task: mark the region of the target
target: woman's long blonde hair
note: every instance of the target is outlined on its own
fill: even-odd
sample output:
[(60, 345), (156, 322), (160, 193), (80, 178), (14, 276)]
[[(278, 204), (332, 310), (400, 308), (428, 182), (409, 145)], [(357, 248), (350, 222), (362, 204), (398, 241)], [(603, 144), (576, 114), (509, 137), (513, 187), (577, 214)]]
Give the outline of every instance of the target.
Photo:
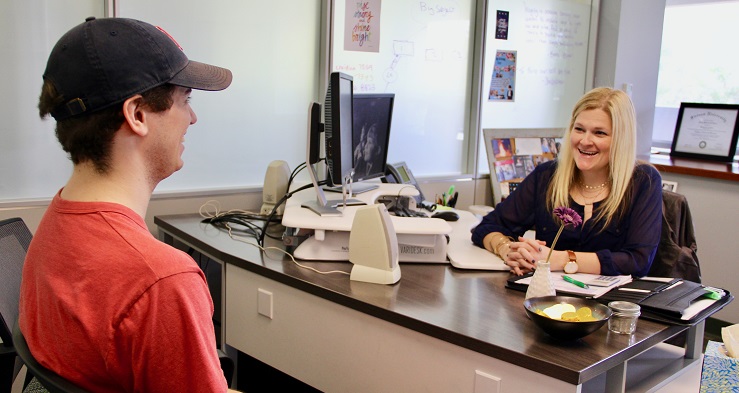
[(607, 227), (616, 214), (623, 214), (622, 206), (627, 206), (631, 199), (628, 191), (636, 163), (636, 119), (634, 107), (628, 95), (622, 91), (605, 87), (600, 87), (587, 92), (577, 103), (573, 110), (569, 126), (564, 134), (558, 158), (558, 165), (547, 192), (548, 207), (550, 211), (559, 206), (569, 206), (571, 188), (577, 180), (578, 172), (573, 156), (573, 151), (570, 141), (570, 136), (576, 119), (581, 112), (589, 110), (600, 109), (606, 112), (610, 117), (612, 128), (612, 136), (609, 157), (609, 175), (610, 193), (594, 214), (594, 221), (605, 220), (603, 228)]

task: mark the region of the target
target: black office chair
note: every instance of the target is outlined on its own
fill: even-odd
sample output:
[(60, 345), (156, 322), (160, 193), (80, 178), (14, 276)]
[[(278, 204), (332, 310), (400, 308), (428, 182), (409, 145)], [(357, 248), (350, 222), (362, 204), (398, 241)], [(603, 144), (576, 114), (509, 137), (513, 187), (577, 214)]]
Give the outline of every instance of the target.
[[(669, 277), (680, 278), (698, 283), (702, 282), (699, 262), (697, 255), (697, 246), (691, 214), (686, 197), (678, 193), (663, 189), (662, 224), (660, 243), (648, 275), (656, 277)], [(666, 343), (681, 347), (685, 347), (687, 334), (683, 332), (665, 341)]]
[[(29, 349), (25, 339), (17, 323), (13, 330), (13, 340), (18, 355), (26, 366), (28, 370), (49, 393), (83, 393), (87, 391), (60, 376), (54, 372), (44, 367), (36, 361)], [(234, 365), (233, 360), (227, 357), (223, 352), (219, 350), (219, 356), (221, 360), (221, 364), (230, 387), (234, 369)]]
[(701, 276), (699, 261), (697, 255), (697, 245), (690, 210), (685, 196), (668, 190), (663, 190), (663, 209), (662, 228), (660, 244), (649, 272), (649, 276), (682, 278), (694, 282), (701, 283)]
[(18, 311), (21, 276), (24, 261), (32, 236), (30, 231), (21, 218), (12, 218), (0, 221), (0, 337), (3, 342), (0, 346), (0, 391), (10, 391), (13, 383), (22, 365), (16, 358), (16, 352), (12, 337), (12, 328), (18, 317)]
[(26, 366), (27, 372), (33, 375), (48, 392), (55, 393), (83, 393), (87, 391), (60, 376), (54, 372), (44, 367), (38, 363), (31, 353), (25, 340), (17, 324), (13, 330), (13, 338), (18, 355)]

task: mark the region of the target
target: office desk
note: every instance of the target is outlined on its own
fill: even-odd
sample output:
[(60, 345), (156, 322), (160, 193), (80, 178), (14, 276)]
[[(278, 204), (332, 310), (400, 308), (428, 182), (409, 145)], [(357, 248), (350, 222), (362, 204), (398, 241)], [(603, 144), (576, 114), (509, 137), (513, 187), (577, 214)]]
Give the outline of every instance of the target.
[[(366, 391), (371, 392), (498, 392), (483, 388), (498, 385), (501, 392), (539, 391), (558, 392), (646, 390), (700, 360), (704, 323), (687, 328), (640, 320), (635, 334), (629, 336), (613, 334), (605, 327), (582, 339), (571, 342), (560, 342), (543, 333), (527, 318), (523, 308), (524, 293), (504, 288), (508, 272), (458, 270), (449, 264), (401, 264), (402, 279), (392, 286), (350, 281), (344, 274), (324, 275), (299, 267), (286, 256), (275, 251), (263, 253), (257, 248), (229, 238), (227, 233), (202, 223), (198, 215), (155, 216), (162, 240), (191, 247), (224, 265), (224, 343), (326, 392)], [(651, 358), (663, 341), (687, 329), (689, 343), (679, 357)], [(337, 270), (349, 272), (352, 264), (344, 262), (299, 262), (323, 271)], [(637, 380), (631, 381), (632, 372), (645, 356), (650, 357), (644, 364), (655, 369), (640, 369)]]

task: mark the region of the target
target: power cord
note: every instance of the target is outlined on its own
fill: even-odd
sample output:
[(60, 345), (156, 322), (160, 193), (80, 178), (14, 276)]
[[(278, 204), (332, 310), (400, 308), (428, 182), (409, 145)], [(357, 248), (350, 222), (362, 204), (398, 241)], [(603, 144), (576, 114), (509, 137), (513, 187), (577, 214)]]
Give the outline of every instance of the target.
[[(312, 183), (300, 187), (295, 190), (286, 193), (275, 205), (269, 215), (265, 215), (243, 210), (230, 210), (226, 212), (220, 212), (220, 204), (216, 201), (209, 201), (202, 205), (199, 210), (200, 214), (203, 218), (202, 222), (210, 224), (226, 231), (232, 240), (239, 241), (253, 246), (258, 248), (265, 253), (269, 250), (276, 250), (288, 256), (298, 267), (310, 270), (320, 274), (341, 274), (350, 275), (350, 273), (338, 270), (326, 271), (321, 271), (312, 267), (301, 264), (297, 261), (291, 253), (278, 247), (270, 246), (264, 248), (264, 239), (267, 234), (269, 225), (276, 218), (281, 216), (276, 215), (277, 209), (297, 192), (313, 187)], [(294, 169), (289, 177), (287, 189), (289, 190), (294, 178), (308, 165), (304, 162)], [(233, 234), (238, 231), (256, 239), (258, 244), (253, 243), (237, 237)], [(252, 222), (253, 220), (265, 222), (261, 228)], [(232, 224), (243, 226), (245, 229), (235, 229)], [(326, 181), (321, 181), (318, 186), (325, 185)]]
[(284, 254), (288, 256), (292, 261), (296, 265), (301, 268), (310, 270), (320, 274), (339, 274), (350, 275), (350, 273), (348, 272), (337, 270), (325, 271), (321, 271), (310, 266), (304, 265), (298, 262), (297, 261), (292, 254), (278, 247), (271, 246), (265, 247), (234, 236), (231, 229), (227, 227), (227, 231), (230, 238), (236, 241), (239, 241), (244, 243), (255, 247), (266, 253), (268, 249), (269, 250), (274, 250)]

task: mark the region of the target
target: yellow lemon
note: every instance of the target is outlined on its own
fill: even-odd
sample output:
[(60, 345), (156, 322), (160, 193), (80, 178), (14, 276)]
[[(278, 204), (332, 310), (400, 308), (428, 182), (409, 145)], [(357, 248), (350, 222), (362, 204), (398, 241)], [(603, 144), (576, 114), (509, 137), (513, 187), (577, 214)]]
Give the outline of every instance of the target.
[(592, 310), (588, 307), (582, 307), (577, 310), (577, 315), (582, 318), (592, 317)]
[(550, 318), (555, 319), (561, 319), (562, 314), (568, 312), (576, 312), (574, 305), (561, 303), (560, 304), (556, 304), (546, 308), (542, 311)]
[(579, 321), (578, 314), (574, 312), (566, 312), (561, 315), (561, 319), (564, 321)]

